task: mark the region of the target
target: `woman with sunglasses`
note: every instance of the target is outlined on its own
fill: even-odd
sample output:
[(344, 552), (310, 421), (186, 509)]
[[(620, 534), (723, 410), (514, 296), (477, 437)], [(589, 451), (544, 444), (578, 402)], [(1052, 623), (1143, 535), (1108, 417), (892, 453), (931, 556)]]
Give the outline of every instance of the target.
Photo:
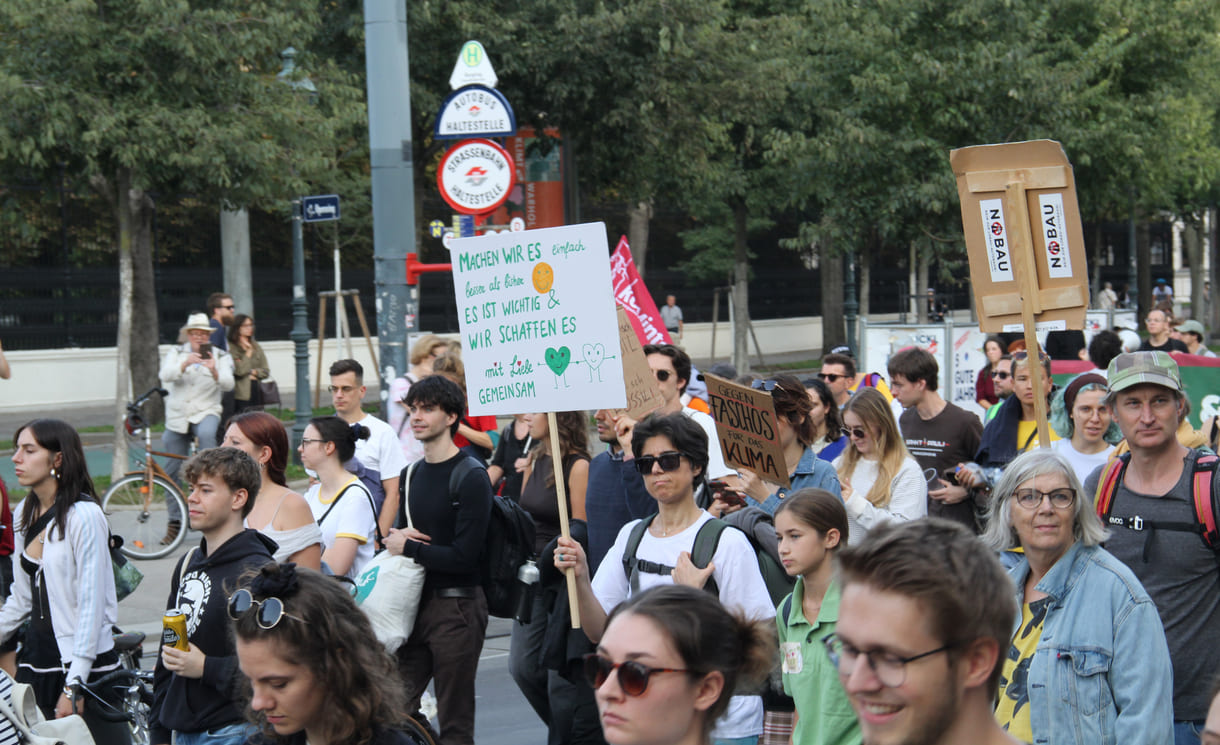
[(368, 439), (370, 430), (359, 424), (349, 424), (337, 416), (311, 418), (298, 449), (304, 466), (316, 472), (318, 481), (309, 488), (304, 496), (322, 533), (322, 560), (334, 575), (354, 579), (373, 555), (377, 513), (371, 494), (358, 477), (347, 471), (343, 466), (354, 456), (357, 439)]
[(711, 732), (737, 697), (732, 692), (756, 686), (774, 666), (775, 644), (772, 624), (732, 613), (707, 592), (680, 585), (654, 587), (621, 603), (610, 616), (596, 653), (585, 656), (585, 675), (595, 690), (605, 741), (614, 745), (707, 745), (714, 742)]
[(1002, 339), (995, 335), (988, 335), (984, 341), (983, 350), (988, 363), (979, 371), (976, 381), (976, 402), (984, 411), (999, 402), (999, 397), (995, 389), (992, 376), (997, 364), (1004, 354), (1004, 347)]
[(838, 471), (843, 496), (849, 519), (849, 543), (853, 545), (862, 541), (872, 527), (887, 522), (919, 519), (927, 515), (927, 483), (917, 462), (911, 457), (899, 432), (890, 407), (883, 394), (874, 389), (864, 388), (853, 395), (843, 410), (844, 431), (853, 445), (832, 463)]
[(1115, 449), (1115, 445), (1122, 440), (1122, 433), (1104, 401), (1109, 390), (1107, 379), (1101, 374), (1087, 373), (1072, 379), (1052, 400), (1049, 421), (1051, 427), (1063, 438), (1052, 443), (1051, 449), (1063, 456), (1072, 466), (1077, 477), (1083, 483), (1096, 468), (1105, 464)]
[(235, 637), (238, 665), (247, 682), (248, 715), (259, 731), (248, 741), (253, 745), (405, 745), (414, 742), (398, 728), (407, 718), (405, 697), (396, 666), (376, 638), (369, 621), (342, 584), (310, 570), (273, 562), (263, 567), (227, 600)]
[(1001, 674), (997, 719), (1020, 741), (1107, 745), (1123, 742), (1168, 745), (1173, 742), (1172, 675), (1168, 648), (1157, 609), (1133, 573), (1099, 545), (1108, 535), (1069, 463), (1059, 455), (1041, 448), (1013, 459), (995, 487), (984, 541), (998, 552), (1020, 547), (1024, 551), (1009, 572), (1021, 613), (1014, 620), (1012, 642)]
[[(570, 628), (564, 613), (562, 627), (551, 623), (552, 611), (558, 600), (566, 607), (567, 597), (564, 577), (553, 571), (543, 571), (541, 583), (534, 593), (532, 610), (528, 622), (514, 621), (512, 629), (509, 669), (513, 679), (534, 710), (547, 725), (550, 744), (600, 741), (597, 728), (596, 709), (591, 689), (563, 677), (567, 670), (549, 669), (544, 658), (547, 639), (555, 635), (565, 639)], [(543, 556), (545, 548), (560, 534), (556, 462), (552, 455), (549, 418), (545, 413), (528, 414), (529, 437), (539, 444), (529, 455), (519, 501), (535, 525), (535, 554)], [(562, 456), (560, 460), (568, 513), (572, 520), (584, 521), (590, 457), (588, 451), (588, 418), (586, 412), (570, 411), (555, 414)]]
[(808, 416), (814, 431), (814, 438), (810, 445), (819, 458), (828, 461), (832, 461), (841, 454), (849, 442), (847, 437), (842, 434), (842, 426), (841, 413), (828, 386), (818, 378), (810, 378), (802, 381), (812, 405)]
[[(635, 467), (643, 476), (648, 493), (657, 501), (658, 513), (649, 517), (634, 556), (625, 557), (628, 540), (639, 520), (626, 523), (600, 564), (596, 576), (590, 580), (585, 552), (577, 541), (559, 537), (553, 565), (560, 570), (574, 568), (582, 627), (591, 641), (599, 642), (605, 629), (608, 612), (627, 599), (648, 588), (679, 583), (700, 589), (714, 579), (720, 601), (731, 609), (757, 621), (774, 617), (774, 607), (759, 569), (755, 552), (743, 532), (726, 529), (721, 535), (711, 562), (704, 568), (695, 567), (690, 557), (699, 529), (713, 517), (695, 503), (695, 486), (702, 480), (708, 461), (708, 439), (702, 428), (681, 413), (660, 416), (653, 415), (633, 425), (632, 446)], [(717, 741), (752, 742), (762, 733), (763, 709), (760, 695), (735, 696), (714, 730)]]
[(246, 412), (231, 418), (222, 445), (245, 451), (260, 467), (261, 483), (254, 507), (246, 519), (246, 525), (257, 530), (273, 540), (279, 546), (273, 555), (277, 561), (290, 561), (315, 570), (320, 570), (322, 536), (309, 504), (304, 498), (287, 487), (285, 473), (289, 449), (288, 438), (284, 425), (278, 418), (264, 412)]
[[(800, 489), (811, 488), (823, 489), (837, 496), (842, 495), (836, 470), (828, 461), (818, 458), (812, 448), (815, 433), (811, 417), (812, 403), (804, 388), (794, 376), (779, 375), (772, 379), (753, 381), (751, 388), (770, 392), (775, 410), (777, 435), (784, 452), (785, 466), (789, 475), (790, 487), (783, 487), (764, 480), (748, 469), (739, 469), (740, 479), (739, 492), (771, 516), (787, 495)], [(714, 512), (726, 510), (730, 505), (717, 498), (710, 509)]]
[[(125, 724), (105, 723), (80, 695), (79, 683), (98, 678), (120, 666), (111, 631), (117, 617), (117, 602), (110, 557), (108, 524), (97, 499), (78, 433), (62, 420), (36, 419), (20, 427), (14, 435), (12, 460), (18, 483), (27, 490), (15, 536), (14, 556), (20, 558), (9, 594), (0, 612), (0, 640), (10, 640), (27, 621), (18, 657), (17, 682), (31, 684), (39, 710), (48, 719), (82, 713), (97, 743), (130, 743), (130, 732)], [(119, 705), (119, 693), (111, 691), (105, 695), (108, 704)]]

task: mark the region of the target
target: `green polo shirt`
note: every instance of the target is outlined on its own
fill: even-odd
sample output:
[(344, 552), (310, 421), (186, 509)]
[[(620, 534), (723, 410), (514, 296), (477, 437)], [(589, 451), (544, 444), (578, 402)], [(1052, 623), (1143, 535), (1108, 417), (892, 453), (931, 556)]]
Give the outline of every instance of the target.
[(798, 577), (791, 596), (792, 600), (787, 619), (782, 616), (783, 602), (776, 617), (782, 661), (781, 665), (784, 689), (794, 699), (798, 718), (793, 737), (794, 745), (860, 745), (862, 737), (857, 719), (840, 681), (837, 671), (830, 661), (821, 640), (835, 630), (840, 602), (840, 589), (834, 581), (828, 588), (815, 623), (811, 624), (805, 619), (802, 607), (804, 590), (803, 579)]

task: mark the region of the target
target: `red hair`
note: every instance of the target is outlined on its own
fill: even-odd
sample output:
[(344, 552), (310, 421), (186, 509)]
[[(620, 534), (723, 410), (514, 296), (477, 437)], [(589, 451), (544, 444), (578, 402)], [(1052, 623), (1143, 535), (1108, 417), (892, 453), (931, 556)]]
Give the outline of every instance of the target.
[(262, 411), (250, 411), (235, 416), (229, 420), (230, 425), (236, 425), (246, 437), (258, 448), (269, 447), (272, 454), (266, 466), (269, 479), (280, 486), (287, 486), (285, 476), (289, 447), (286, 430), (282, 422), (274, 416)]

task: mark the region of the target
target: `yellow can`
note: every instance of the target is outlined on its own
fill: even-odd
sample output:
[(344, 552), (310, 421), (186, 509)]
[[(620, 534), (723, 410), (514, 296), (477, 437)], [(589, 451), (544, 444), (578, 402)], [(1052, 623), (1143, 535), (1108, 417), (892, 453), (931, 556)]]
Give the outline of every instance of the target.
[(187, 620), (185, 614), (179, 610), (167, 610), (163, 617), (162, 645), (176, 648), (185, 651), (189, 649), (189, 642), (187, 636)]

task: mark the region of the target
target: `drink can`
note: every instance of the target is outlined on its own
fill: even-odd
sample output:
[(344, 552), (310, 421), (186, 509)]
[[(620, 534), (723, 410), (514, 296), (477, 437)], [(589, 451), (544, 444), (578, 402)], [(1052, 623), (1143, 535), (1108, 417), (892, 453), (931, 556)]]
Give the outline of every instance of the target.
[(189, 644), (187, 636), (187, 620), (185, 614), (179, 610), (169, 610), (164, 614), (163, 621), (162, 645), (176, 648), (185, 651), (189, 649)]

